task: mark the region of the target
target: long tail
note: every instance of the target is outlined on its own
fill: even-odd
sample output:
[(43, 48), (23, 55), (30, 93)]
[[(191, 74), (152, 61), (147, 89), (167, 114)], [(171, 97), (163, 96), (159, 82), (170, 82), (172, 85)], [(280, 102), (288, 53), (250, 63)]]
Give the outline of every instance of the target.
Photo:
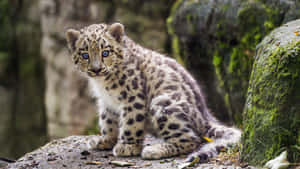
[(194, 157), (198, 157), (200, 158), (200, 162), (204, 162), (213, 157), (217, 155), (223, 149), (239, 142), (241, 137), (241, 132), (238, 128), (228, 127), (218, 123), (219, 122), (213, 122), (210, 124), (211, 128), (209, 128), (205, 136), (212, 139), (214, 141), (203, 145), (200, 149), (193, 153), (188, 157), (187, 161), (191, 162), (196, 158)]

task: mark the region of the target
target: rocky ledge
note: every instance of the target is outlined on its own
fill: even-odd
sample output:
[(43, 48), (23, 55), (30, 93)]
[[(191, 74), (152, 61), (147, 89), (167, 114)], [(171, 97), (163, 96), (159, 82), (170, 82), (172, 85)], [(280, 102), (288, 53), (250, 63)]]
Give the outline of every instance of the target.
[[(74, 168), (96, 169), (103, 168), (108, 169), (115, 168), (113, 169), (122, 168), (149, 168), (162, 169), (181, 168), (184, 161), (185, 156), (171, 158), (160, 160), (143, 160), (139, 157), (130, 157), (126, 158), (116, 157), (113, 156), (111, 151), (88, 150), (86, 144), (87, 140), (95, 136), (71, 136), (63, 139), (54, 140), (42, 147), (32, 152), (26, 154), (15, 162), (9, 164), (3, 168), (9, 169), (13, 169), (17, 168), (22, 169), (34, 168), (45, 169), (51, 168), (51, 169)], [(246, 166), (246, 167), (235, 166), (230, 163), (227, 165), (218, 165), (214, 163), (209, 163), (205, 164), (197, 164), (192, 168), (203, 169), (221, 169), (225, 168), (234, 169), (239, 169), (244, 168), (253, 169), (253, 167)], [(159, 141), (151, 137), (147, 137), (145, 140), (145, 144), (152, 144)]]

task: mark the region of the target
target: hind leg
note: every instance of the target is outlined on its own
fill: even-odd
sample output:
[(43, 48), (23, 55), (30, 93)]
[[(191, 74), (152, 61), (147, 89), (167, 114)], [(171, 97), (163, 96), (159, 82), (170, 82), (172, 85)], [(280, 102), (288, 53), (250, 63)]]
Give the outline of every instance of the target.
[(150, 107), (150, 111), (154, 127), (155, 133), (158, 137), (163, 138), (164, 142), (144, 147), (142, 154), (142, 158), (147, 159), (158, 159), (175, 156), (177, 155), (190, 153), (196, 148), (199, 143), (198, 140), (200, 140), (192, 128), (191, 124), (191, 120), (189, 117), (188, 112), (184, 111), (188, 107), (182, 102), (170, 101), (170, 99), (166, 100), (162, 98), (167, 98), (166, 96), (162, 96), (157, 98), (153, 101), (153, 105)]
[(164, 142), (144, 147), (143, 151), (142, 152), (142, 158), (145, 159), (158, 159), (176, 156), (178, 155), (185, 154), (192, 152), (197, 146), (197, 144), (194, 136), (188, 136), (183, 134), (182, 136), (176, 136), (179, 134), (177, 133), (176, 132), (174, 138), (167, 139), (164, 139)]

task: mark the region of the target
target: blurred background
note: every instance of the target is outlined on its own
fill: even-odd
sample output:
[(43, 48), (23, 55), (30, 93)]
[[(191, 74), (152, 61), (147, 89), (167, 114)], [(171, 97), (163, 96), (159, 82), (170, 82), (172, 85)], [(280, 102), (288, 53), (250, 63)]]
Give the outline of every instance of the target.
[(0, 157), (7, 157), (15, 159), (53, 139), (71, 135), (90, 134), (96, 132), (96, 114), (95, 99), (89, 96), (87, 80), (81, 77), (74, 69), (68, 53), (64, 36), (65, 32), (68, 28), (79, 28), (94, 23), (112, 23), (117, 21), (125, 24), (126, 34), (134, 40), (142, 45), (175, 58), (194, 75), (201, 85), (204, 92), (210, 109), (222, 122), (242, 126), (242, 113), (256, 46), (269, 31), (289, 21), (300, 18), (300, 0), (161, 0), (64, 0), (0, 0)]

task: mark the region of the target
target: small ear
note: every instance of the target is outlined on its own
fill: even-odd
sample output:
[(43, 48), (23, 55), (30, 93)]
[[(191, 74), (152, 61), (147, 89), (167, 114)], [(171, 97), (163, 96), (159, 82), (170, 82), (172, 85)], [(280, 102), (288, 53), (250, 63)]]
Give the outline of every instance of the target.
[(70, 49), (74, 50), (75, 48), (76, 41), (78, 40), (80, 33), (79, 31), (72, 29), (68, 29), (66, 33), (66, 37), (68, 44), (70, 48)]
[(122, 37), (124, 34), (124, 26), (121, 24), (119, 23), (115, 23), (111, 25), (108, 29), (109, 33), (111, 33), (109, 34), (117, 40), (115, 41), (121, 42), (122, 38)]

